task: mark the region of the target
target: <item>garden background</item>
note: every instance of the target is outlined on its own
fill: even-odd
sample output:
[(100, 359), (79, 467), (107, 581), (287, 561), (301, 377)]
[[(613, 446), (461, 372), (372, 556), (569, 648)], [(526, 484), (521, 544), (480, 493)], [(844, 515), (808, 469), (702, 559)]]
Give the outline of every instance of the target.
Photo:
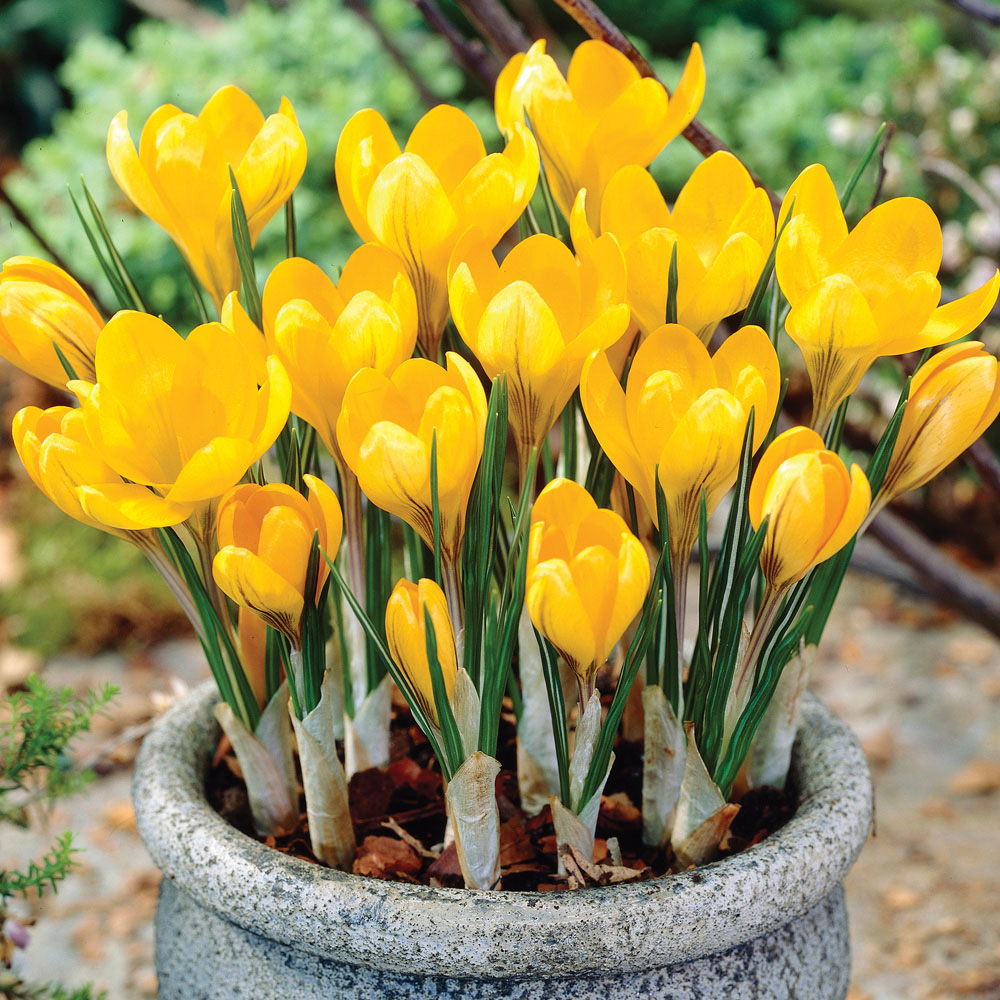
[[(237, 83), (268, 113), (287, 95), (309, 144), (309, 165), (295, 198), (300, 253), (325, 265), (340, 264), (357, 241), (334, 196), (333, 155), (342, 125), (358, 107), (377, 106), (400, 135), (439, 100), (460, 104), (498, 145), (490, 102), (475, 78), (468, 78), (410, 0), (275, 0), (255, 3), (166, 0), (13, 0), (0, 8), (0, 259), (27, 253), (59, 260), (107, 303), (113, 300), (76, 217), (67, 187), (80, 197), (83, 176), (151, 306), (183, 327), (197, 322), (180, 256), (164, 233), (134, 212), (113, 183), (103, 155), (107, 125), (124, 106), (134, 128), (163, 102), (194, 111), (222, 84)], [(1000, 823), (1000, 521), (986, 448), (976, 472), (963, 463), (897, 508), (909, 528), (933, 547), (922, 568), (865, 540), (828, 631), (812, 686), (857, 729), (876, 780), (878, 830), (847, 882), (855, 952), (853, 1000), (1000, 998), (1000, 873), (996, 861)], [(856, 202), (910, 193), (928, 200), (944, 223), (943, 283), (953, 296), (987, 281), (1000, 254), (1000, 28), (1000, 8), (984, 0), (897, 2), (890, 0), (605, 0), (604, 9), (649, 55), (664, 80), (675, 81), (692, 40), (704, 48), (708, 79), (700, 118), (779, 193), (809, 162), (822, 161), (839, 184), (847, 180), (883, 120), (895, 127)], [(106, 989), (110, 1000), (155, 996), (151, 924), (158, 876), (136, 836), (128, 795), (130, 765), (149, 720), (206, 673), (180, 610), (137, 550), (61, 516), (22, 475), (6, 431), (0, 444), (0, 687), (15, 691), (32, 670), (77, 690), (110, 681), (122, 691), (69, 761), (96, 769), (96, 783), (43, 818), (55, 832), (72, 826), (83, 848), (78, 872), (40, 905), (24, 968), (35, 976)], [(889, 362), (875, 369), (859, 394), (868, 406), (847, 429), (846, 442), (861, 449), (877, 438), (898, 396), (899, 370)], [(578, 40), (576, 27), (549, 0), (511, 0), (511, 9), (561, 57)], [(5, 427), (20, 406), (59, 403), (58, 394), (5, 366), (0, 371), (0, 411)], [(652, 164), (666, 191), (677, 191), (700, 155), (679, 138)], [(0, 868), (40, 845), (39, 832), (0, 828)], [(281, 226), (273, 225), (258, 244), (264, 270), (285, 252)], [(1000, 320), (995, 314), (977, 334), (995, 354), (1000, 350)], [(809, 386), (802, 374), (789, 389), (791, 405), (808, 406)], [(961, 575), (962, 587), (949, 589), (935, 558)], [(441, 0), (442, 11), (471, 34), (454, 7)], [(951, 608), (928, 598), (944, 590)]]

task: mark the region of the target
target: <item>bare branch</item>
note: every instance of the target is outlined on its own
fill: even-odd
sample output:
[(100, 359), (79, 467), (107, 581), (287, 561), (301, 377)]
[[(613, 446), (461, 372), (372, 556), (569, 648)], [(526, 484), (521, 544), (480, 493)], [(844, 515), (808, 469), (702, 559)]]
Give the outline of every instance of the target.
[(457, 61), (482, 82), (487, 94), (492, 95), (498, 74), (498, 65), (479, 39), (466, 39), (444, 15), (434, 0), (412, 0), (421, 13), (428, 25), (445, 39)]
[(358, 16), (373, 32), (384, 50), (408, 78), (416, 90), (421, 101), (428, 109), (442, 102), (440, 98), (430, 90), (424, 81), (409, 63), (400, 50), (374, 17), (366, 0), (344, 0), (344, 5)]
[(1000, 7), (988, 0), (942, 0), (948, 5), (963, 12), (971, 17), (995, 27), (1000, 25)]
[(981, 625), (1000, 638), (1000, 592), (950, 557), (889, 509), (885, 509), (875, 518), (868, 530), (882, 545), (913, 569), (930, 592), (940, 601)]
[(457, 0), (460, 7), (486, 42), (505, 60), (518, 52), (525, 51), (530, 47), (532, 40), (523, 27), (497, 0)]
[(225, 19), (206, 8), (199, 6), (190, 0), (129, 0), (132, 6), (148, 16), (162, 20), (183, 23), (200, 32), (210, 32), (217, 29)]

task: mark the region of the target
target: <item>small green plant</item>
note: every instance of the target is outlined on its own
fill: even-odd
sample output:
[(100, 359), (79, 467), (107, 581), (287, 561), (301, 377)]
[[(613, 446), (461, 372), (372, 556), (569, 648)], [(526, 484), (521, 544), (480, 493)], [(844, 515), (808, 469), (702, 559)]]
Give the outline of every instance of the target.
[[(12, 694), (0, 705), (0, 822), (27, 828), (33, 817), (58, 801), (79, 791), (93, 780), (93, 772), (74, 767), (68, 754), (71, 743), (90, 728), (93, 717), (104, 709), (118, 691), (110, 684), (77, 696), (69, 688), (53, 689), (36, 675), (30, 676), (23, 691)], [(50, 890), (54, 892), (76, 865), (73, 834), (65, 831), (40, 857), (30, 860), (24, 869), (0, 869), (0, 998), (14, 1000), (98, 1000), (89, 986), (70, 990), (51, 984), (27, 984), (11, 968), (13, 952), (26, 946), (29, 934), (8, 908), (13, 900), (37, 898)]]

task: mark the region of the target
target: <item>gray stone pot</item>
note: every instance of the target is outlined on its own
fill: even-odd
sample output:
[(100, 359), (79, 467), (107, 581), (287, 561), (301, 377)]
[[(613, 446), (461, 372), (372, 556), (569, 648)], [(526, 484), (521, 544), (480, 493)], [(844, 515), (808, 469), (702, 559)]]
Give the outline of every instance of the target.
[(792, 766), (801, 804), (786, 827), (749, 851), (695, 871), (642, 883), (562, 893), (498, 893), (418, 887), (345, 874), (282, 855), (237, 832), (209, 807), (203, 791), (204, 775), (219, 733), (210, 710), (216, 696), (209, 686), (198, 690), (163, 716), (145, 741), (135, 771), (134, 796), (140, 833), (164, 877), (156, 923), (157, 961), (161, 1000), (379, 1000), (383, 998), (661, 998), (665, 1000), (844, 1000), (850, 964), (847, 918), (841, 882), (869, 834), (873, 792), (864, 756), (849, 729), (814, 699), (805, 706)]

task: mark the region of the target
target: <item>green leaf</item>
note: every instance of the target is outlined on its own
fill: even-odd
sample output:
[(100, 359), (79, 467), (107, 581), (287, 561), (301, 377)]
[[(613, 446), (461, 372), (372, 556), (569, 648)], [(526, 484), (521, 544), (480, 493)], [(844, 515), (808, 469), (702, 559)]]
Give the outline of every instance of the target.
[[(773, 274), (777, 249), (780, 239), (792, 216), (794, 205), (794, 198), (776, 234), (763, 269), (748, 303), (743, 315), (741, 326), (756, 325), (761, 325), (765, 318), (765, 309), (764, 305), (767, 289)], [(776, 328), (774, 334), (775, 338), (777, 334)]]
[(551, 643), (535, 629), (533, 629), (540, 654), (553, 731), (558, 771), (560, 801), (568, 808), (572, 808), (570, 796), (568, 735), (566, 721), (566, 711), (557, 654)]
[(878, 146), (888, 127), (888, 122), (882, 122), (863, 156), (859, 162), (840, 197), (840, 203), (842, 211), (846, 212), (854, 191), (864, 172), (875, 156)]
[(448, 763), (447, 781), (456, 772), (465, 760), (465, 754), (460, 734), (449, 699), (437, 650), (436, 634), (429, 609), (424, 606), (425, 642), (435, 707), (442, 736), (443, 747)]
[(77, 380), (77, 376), (70, 362), (57, 343), (53, 339), (52, 344), (53, 348), (61, 365), (69, 380)]
[[(391, 575), (392, 545), (390, 515), (372, 503), (368, 503), (365, 512), (366, 538), (365, 555), (366, 566), (365, 577), (365, 599), (367, 611), (373, 621), (383, 621), (392, 586)], [(373, 692), (385, 675), (385, 670), (374, 647), (369, 640), (366, 645), (367, 690)]]
[(677, 299), (679, 280), (677, 253), (677, 244), (676, 239), (672, 245), (668, 273), (668, 278), (665, 314), (665, 323), (675, 325), (678, 321), (678, 303)]
[(294, 207), (293, 196), (290, 194), (284, 208), (285, 224), (285, 249), (287, 258), (292, 258), (297, 256), (297, 237), (296, 220)]
[(257, 282), (252, 246), (245, 208), (233, 170), (230, 165), (229, 172), (232, 192), (231, 209), (232, 232), (241, 275), (242, 301), (247, 312), (251, 319), (259, 329), (263, 329), (261, 296)]

